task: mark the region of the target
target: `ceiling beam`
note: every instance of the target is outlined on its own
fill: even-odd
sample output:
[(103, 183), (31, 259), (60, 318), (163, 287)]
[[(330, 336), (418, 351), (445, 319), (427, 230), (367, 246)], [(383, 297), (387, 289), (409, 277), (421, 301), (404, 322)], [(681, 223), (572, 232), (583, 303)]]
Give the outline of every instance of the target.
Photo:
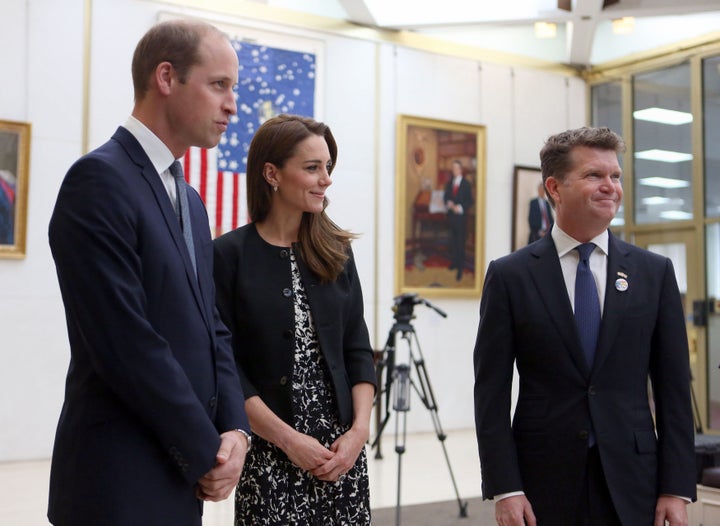
[(339, 0), (339, 2), (348, 14), (350, 21), (370, 27), (377, 27), (377, 21), (364, 0)]
[(572, 21), (567, 24), (567, 29), (566, 34), (567, 38), (566, 47), (567, 60), (570, 65), (589, 65), (595, 34), (603, 6), (603, 0), (577, 0), (574, 7)]

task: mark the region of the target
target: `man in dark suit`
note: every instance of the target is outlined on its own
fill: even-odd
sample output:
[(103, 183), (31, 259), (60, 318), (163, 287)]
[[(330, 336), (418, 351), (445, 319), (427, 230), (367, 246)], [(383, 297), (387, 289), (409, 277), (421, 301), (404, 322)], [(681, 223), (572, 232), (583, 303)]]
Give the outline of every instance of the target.
[[(482, 471), (483, 498), (495, 498), (497, 523), (503, 526), (616, 526), (687, 525), (686, 503), (695, 498), (695, 464), (687, 338), (680, 297), (671, 260), (621, 241), (607, 230), (623, 198), (617, 155), (625, 149), (622, 139), (607, 128), (580, 128), (550, 137), (540, 153), (544, 184), (556, 211), (556, 222), (549, 236), (489, 264), (484, 288), (475, 351), (475, 420)], [(519, 374), (519, 393), (512, 424), (510, 418), (513, 365)], [(579, 244), (585, 244), (590, 257), (579, 258)], [(654, 414), (648, 396), (648, 377), (652, 383)]]
[(467, 213), (474, 203), (471, 183), (464, 177), (462, 164), (460, 160), (453, 160), (452, 165), (452, 177), (447, 183), (444, 190), (444, 201), (446, 205), (449, 231), (449, 254), (450, 262), (449, 269), (456, 270), (456, 281), (461, 279), (465, 264), (465, 246), (467, 234)]
[(215, 307), (212, 248), (207, 215), (199, 195), (190, 188), (184, 200), (182, 180), (174, 180), (169, 170), (191, 145), (209, 148), (217, 144), (236, 108), (232, 87), (237, 81), (238, 59), (228, 39), (213, 26), (195, 21), (172, 21), (156, 25), (139, 41), (132, 63), (135, 103), (132, 115), (108, 142), (76, 161), (64, 178), (50, 224), (49, 237), (66, 313), (71, 353), (64, 403), (56, 435), (51, 470), (48, 518), (54, 525), (155, 526), (201, 525), (202, 500), (218, 501), (230, 495), (237, 484), (249, 444), (243, 394), (232, 355), (230, 337)]
[(545, 190), (542, 181), (537, 188), (538, 196), (530, 201), (529, 206), (528, 222), (530, 231), (528, 238), (528, 244), (533, 242), (544, 236), (551, 229), (554, 222), (550, 206), (545, 196)]

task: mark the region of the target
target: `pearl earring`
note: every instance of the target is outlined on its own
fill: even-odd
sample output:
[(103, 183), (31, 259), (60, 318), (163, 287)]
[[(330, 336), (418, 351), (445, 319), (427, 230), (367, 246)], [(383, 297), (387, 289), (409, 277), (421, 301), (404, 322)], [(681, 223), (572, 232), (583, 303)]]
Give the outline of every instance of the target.
[(276, 185), (273, 186), (273, 191), (276, 192), (278, 191), (278, 186)]

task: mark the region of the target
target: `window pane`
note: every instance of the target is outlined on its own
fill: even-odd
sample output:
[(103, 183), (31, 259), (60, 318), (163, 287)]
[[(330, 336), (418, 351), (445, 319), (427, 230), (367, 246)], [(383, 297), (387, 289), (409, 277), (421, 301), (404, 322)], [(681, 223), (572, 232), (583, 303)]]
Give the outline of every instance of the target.
[[(620, 81), (614, 81), (596, 85), (591, 88), (592, 120), (591, 125), (594, 127), (608, 127), (617, 133), (622, 136), (622, 86)], [(622, 203), (610, 226), (621, 226), (625, 223), (624, 218), (624, 207)], [(623, 166), (623, 159), (620, 155), (619, 162), (622, 169)]]
[(633, 98), (635, 221), (639, 224), (658, 223), (692, 219), (692, 159), (691, 136), (692, 118), (690, 102), (690, 70), (688, 62), (680, 65), (657, 71), (633, 76)]
[(706, 217), (720, 217), (720, 150), (718, 146), (720, 142), (720, 57), (714, 57), (703, 61), (703, 105), (704, 127), (704, 149), (705, 211)]

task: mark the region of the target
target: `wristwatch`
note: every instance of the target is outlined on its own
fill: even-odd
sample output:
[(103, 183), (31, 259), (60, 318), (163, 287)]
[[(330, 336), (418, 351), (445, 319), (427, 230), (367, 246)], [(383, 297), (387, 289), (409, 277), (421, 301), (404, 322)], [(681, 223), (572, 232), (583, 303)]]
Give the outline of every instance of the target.
[(234, 430), (238, 432), (245, 436), (247, 440), (247, 451), (251, 450), (252, 442), (252, 438), (251, 434), (244, 430), (239, 428)]

